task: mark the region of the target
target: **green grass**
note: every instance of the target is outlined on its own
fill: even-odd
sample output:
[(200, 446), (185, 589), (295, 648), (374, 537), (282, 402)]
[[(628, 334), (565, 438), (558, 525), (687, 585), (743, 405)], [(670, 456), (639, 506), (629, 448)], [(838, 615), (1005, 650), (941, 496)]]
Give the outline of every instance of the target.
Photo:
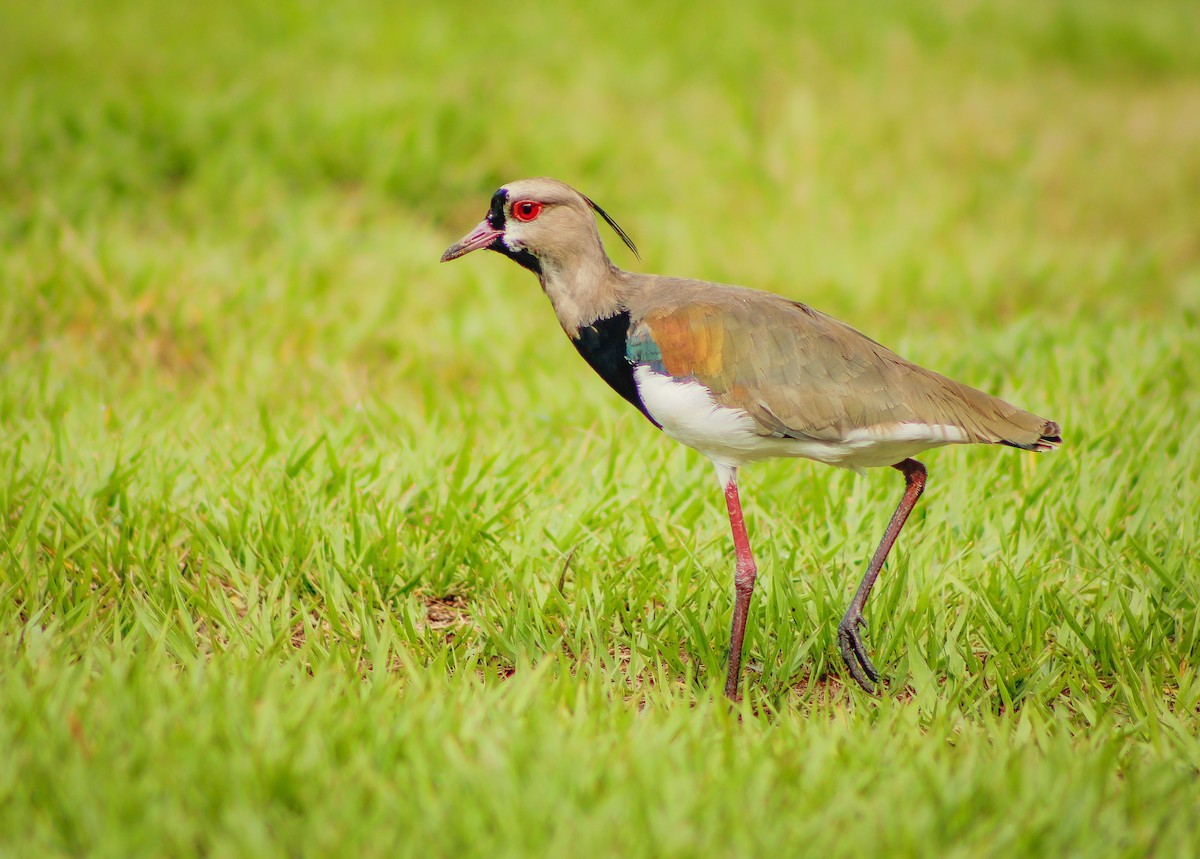
[[(739, 4), (737, 10), (513, 4), (75, 3), (0, 3), (0, 817), (0, 855), (192, 856), (1197, 855), (1200, 783), (1200, 16), (1188, 2)], [(857, 476), (801, 462), (763, 464), (743, 474), (744, 499), (762, 573), (750, 619), (745, 703), (732, 709), (720, 698), (731, 601), (732, 553), (721, 498), (707, 462), (661, 438), (578, 361), (529, 274), (493, 255), (438, 267), (440, 251), (476, 223), (497, 184), (540, 173), (583, 187), (635, 236), (642, 263), (607, 238), (615, 259), (630, 268), (742, 283), (805, 299), (927, 365), (1061, 421), (1067, 444), (1052, 456), (981, 447), (930, 454), (930, 486), (869, 604), (870, 646), (889, 683), (881, 700), (849, 686), (835, 649), (835, 627), (901, 490), (894, 472)]]

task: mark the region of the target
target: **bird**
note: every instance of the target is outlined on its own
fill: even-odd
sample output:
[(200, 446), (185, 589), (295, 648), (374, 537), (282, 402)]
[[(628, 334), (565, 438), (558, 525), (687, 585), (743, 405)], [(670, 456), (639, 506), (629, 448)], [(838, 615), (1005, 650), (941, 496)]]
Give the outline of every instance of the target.
[(724, 694), (738, 702), (743, 642), (757, 571), (738, 492), (738, 470), (750, 463), (776, 457), (799, 457), (845, 469), (894, 468), (904, 476), (904, 493), (837, 628), (839, 650), (850, 676), (869, 694), (876, 695), (880, 677), (863, 641), (866, 603), (891, 548), (925, 488), (928, 469), (913, 457), (933, 448), (957, 444), (996, 444), (1037, 452), (1053, 450), (1063, 442), (1059, 424), (908, 361), (848, 325), (801, 302), (769, 292), (705, 281), (625, 271), (611, 262), (600, 237), (597, 214), (640, 260), (635, 244), (611, 216), (588, 197), (561, 181), (532, 177), (505, 184), (493, 193), (485, 219), (442, 254), (443, 263), (483, 248), (498, 252), (535, 274), (564, 332), (580, 355), (604, 381), (661, 432), (711, 459), (726, 503), (734, 547), (734, 601)]

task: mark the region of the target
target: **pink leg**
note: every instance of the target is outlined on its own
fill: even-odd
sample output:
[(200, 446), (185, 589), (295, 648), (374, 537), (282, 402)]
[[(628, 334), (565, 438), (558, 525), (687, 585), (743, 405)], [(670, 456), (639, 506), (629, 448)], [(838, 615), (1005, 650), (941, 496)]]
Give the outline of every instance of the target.
[(734, 471), (724, 490), (736, 553), (735, 582), (735, 604), (733, 614), (730, 652), (725, 695), (732, 700), (739, 700), (738, 684), (744, 635), (748, 612), (757, 572), (757, 568), (753, 558), (746, 530)]

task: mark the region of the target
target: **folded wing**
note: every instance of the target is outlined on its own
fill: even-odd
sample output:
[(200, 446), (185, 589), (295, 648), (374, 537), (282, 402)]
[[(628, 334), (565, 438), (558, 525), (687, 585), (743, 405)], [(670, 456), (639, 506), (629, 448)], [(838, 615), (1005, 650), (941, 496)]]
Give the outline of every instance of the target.
[(648, 306), (634, 307), (627, 343), (628, 360), (675, 378), (702, 382), (721, 405), (741, 409), (752, 417), (763, 435), (833, 442), (864, 434), (927, 436), (931, 442), (1001, 443), (1032, 450), (1047, 450), (1061, 442), (1057, 425), (983, 392), (912, 364), (854, 329), (803, 304), (753, 290), (664, 278), (646, 293)]

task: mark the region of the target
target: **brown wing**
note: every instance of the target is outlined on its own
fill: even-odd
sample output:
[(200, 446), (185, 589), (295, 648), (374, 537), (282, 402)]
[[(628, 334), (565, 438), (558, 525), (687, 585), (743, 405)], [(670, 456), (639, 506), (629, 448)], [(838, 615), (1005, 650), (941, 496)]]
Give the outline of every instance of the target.
[(908, 424), (947, 425), (961, 428), (971, 441), (1008, 444), (1039, 449), (1057, 440), (1058, 426), (997, 398), (914, 365), (843, 323), (804, 305), (768, 293), (685, 280), (658, 278), (641, 294), (643, 306), (630, 306), (635, 323), (630, 330), (627, 355), (636, 363), (644, 363), (677, 378), (693, 378), (709, 387), (720, 404), (744, 410), (756, 420), (763, 434), (823, 440), (843, 439), (851, 429)]

